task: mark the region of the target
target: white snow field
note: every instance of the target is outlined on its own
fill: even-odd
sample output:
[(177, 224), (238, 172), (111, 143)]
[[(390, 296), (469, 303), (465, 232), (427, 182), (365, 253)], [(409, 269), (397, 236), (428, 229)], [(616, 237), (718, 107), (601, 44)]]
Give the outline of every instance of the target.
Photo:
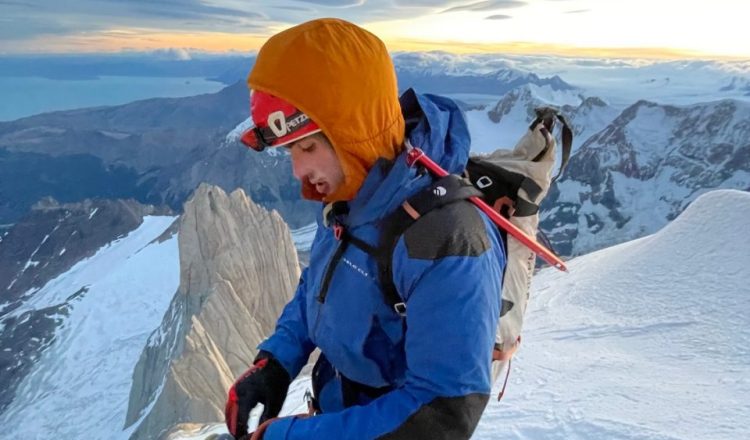
[(750, 193), (723, 189), (701, 196), (670, 224), (654, 235), (579, 257), (569, 262), (569, 275), (546, 268), (534, 278), (522, 346), (514, 362), (506, 395), (501, 402), (490, 403), (473, 438), (478, 439), (743, 439), (750, 438), (750, 404), (750, 236), (746, 233), (750, 210)]
[[(149, 335), (159, 324), (179, 284), (179, 258), (176, 234), (162, 243), (155, 240), (176, 220), (173, 216), (147, 216), (137, 229), (99, 249), (96, 254), (75, 264), (70, 270), (50, 281), (30, 299), (16, 313), (58, 305), (67, 301), (70, 305), (70, 312), (58, 329), (51, 346), (43, 353), (31, 372), (23, 381), (17, 391), (17, 397), (0, 419), (4, 438), (45, 439), (51, 435), (59, 439), (117, 439), (124, 426), (133, 370)], [(75, 299), (67, 299), (82, 288), (89, 289)]]

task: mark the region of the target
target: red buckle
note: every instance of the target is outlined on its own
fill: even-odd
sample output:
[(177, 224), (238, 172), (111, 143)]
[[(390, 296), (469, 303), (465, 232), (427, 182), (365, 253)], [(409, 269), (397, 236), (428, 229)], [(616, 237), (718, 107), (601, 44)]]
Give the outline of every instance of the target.
[(339, 224), (335, 224), (333, 227), (334, 237), (335, 235), (336, 240), (340, 240), (342, 235), (344, 231), (344, 227), (343, 226)]
[(408, 166), (411, 167), (416, 163), (424, 156), (424, 152), (421, 149), (414, 147), (408, 153), (406, 157), (406, 161)]
[(514, 216), (515, 210), (513, 201), (507, 196), (503, 196), (495, 201), (492, 207), (497, 213), (508, 219)]

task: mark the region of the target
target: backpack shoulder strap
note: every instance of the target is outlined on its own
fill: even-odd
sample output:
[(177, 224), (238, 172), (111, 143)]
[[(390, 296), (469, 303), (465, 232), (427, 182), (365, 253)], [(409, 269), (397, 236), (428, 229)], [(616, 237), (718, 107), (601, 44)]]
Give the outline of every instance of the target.
[(378, 266), (378, 278), (381, 285), (385, 303), (403, 317), (406, 316), (406, 306), (393, 281), (393, 274), (392, 259), (394, 250), (401, 236), (424, 215), (437, 208), (475, 196), (482, 196), (481, 192), (472, 186), (470, 182), (457, 175), (449, 175), (435, 181), (428, 187), (404, 201), (400, 208), (382, 220), (380, 239), (376, 248), (350, 235), (348, 237), (349, 242), (374, 257)]

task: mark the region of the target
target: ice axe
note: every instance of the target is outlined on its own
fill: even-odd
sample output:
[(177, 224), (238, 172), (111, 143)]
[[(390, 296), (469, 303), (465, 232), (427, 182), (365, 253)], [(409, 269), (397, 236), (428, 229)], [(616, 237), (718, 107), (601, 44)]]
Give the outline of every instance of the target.
[[(562, 271), (567, 272), (567, 268), (564, 262), (550, 250), (538, 242), (501, 215), (481, 199), (477, 196), (473, 196), (468, 199), (481, 210), (499, 227), (505, 231), (531, 250), (552, 266)], [(416, 163), (422, 166), (434, 175), (438, 177), (444, 177), (450, 174), (426, 155), (420, 148), (412, 146), (408, 139), (405, 144), (408, 152), (406, 159), (408, 166), (413, 167)]]

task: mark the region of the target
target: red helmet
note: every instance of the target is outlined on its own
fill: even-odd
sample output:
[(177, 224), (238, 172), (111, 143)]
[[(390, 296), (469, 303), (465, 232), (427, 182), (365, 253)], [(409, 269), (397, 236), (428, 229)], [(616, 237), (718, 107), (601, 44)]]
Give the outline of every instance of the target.
[(304, 113), (282, 99), (261, 91), (251, 91), (251, 115), (255, 125), (242, 134), (241, 141), (244, 145), (257, 151), (262, 151), (267, 147), (275, 147), (285, 145), (321, 131), (318, 125)]

